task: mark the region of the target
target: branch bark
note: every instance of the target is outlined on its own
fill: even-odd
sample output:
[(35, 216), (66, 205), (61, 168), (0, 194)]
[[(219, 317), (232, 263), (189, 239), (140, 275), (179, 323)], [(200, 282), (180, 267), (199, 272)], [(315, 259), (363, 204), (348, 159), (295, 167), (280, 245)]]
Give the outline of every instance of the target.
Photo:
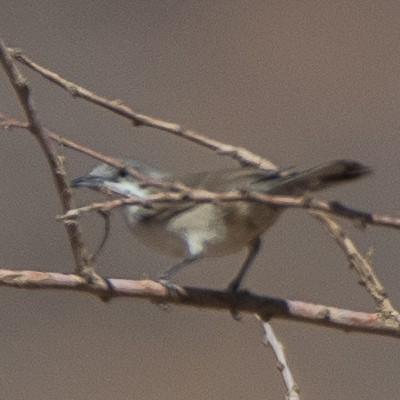
[(122, 104), (122, 100), (109, 100), (94, 93), (87, 89), (65, 79), (56, 73), (40, 65), (27, 56), (23, 54), (20, 49), (11, 49), (10, 47), (9, 51), (13, 58), (37, 72), (42, 76), (68, 92), (75, 97), (81, 98), (115, 113), (130, 120), (136, 126), (142, 126), (154, 128), (167, 132), (205, 147), (216, 152), (220, 155), (231, 157), (244, 165), (251, 165), (265, 169), (276, 169), (276, 166), (270, 161), (255, 154), (244, 148), (238, 147), (209, 138), (202, 134), (193, 130), (185, 129), (178, 124), (164, 121), (159, 119), (135, 112), (132, 108)]
[(277, 367), (281, 373), (284, 383), (286, 387), (287, 391), (286, 400), (299, 400), (299, 389), (294, 379), (291, 371), (289, 367), (282, 343), (278, 339), (270, 323), (264, 321), (263, 328), (265, 333), (264, 340), (264, 344), (271, 347), (278, 363)]
[[(30, 88), (26, 79), (17, 68), (4, 43), (0, 40), (0, 61), (18, 97), (20, 103), (25, 113), (28, 122), (27, 128), (38, 142), (45, 156), (50, 168), (54, 182), (58, 192), (63, 212), (68, 212), (73, 206), (73, 202), (64, 166), (62, 157), (57, 156), (47, 135), (38, 117), (32, 96)], [(93, 264), (83, 240), (83, 235), (79, 225), (76, 220), (74, 224), (65, 224), (74, 258), (77, 273), (87, 277), (95, 284), (104, 284), (94, 271)]]
[[(294, 197), (271, 195), (260, 193), (244, 193), (234, 194), (209, 192), (205, 190), (193, 190), (178, 182), (172, 184), (158, 181), (131, 169), (130, 173), (139, 179), (146, 185), (164, 187), (173, 192), (160, 195), (150, 196), (146, 199), (142, 199), (131, 197), (114, 199), (102, 202), (97, 202), (87, 206), (67, 210), (65, 214), (57, 217), (61, 220), (75, 219), (86, 213), (98, 210), (108, 212), (114, 208), (129, 204), (147, 204), (159, 202), (181, 202), (182, 198), (199, 202), (236, 201), (241, 200), (260, 202), (288, 208), (298, 208), (317, 211), (323, 211), (342, 218), (353, 220), (363, 226), (369, 225), (400, 229), (400, 218), (394, 216), (374, 213), (356, 209), (337, 201), (325, 201), (314, 198)], [(46, 128), (42, 128), (52, 141), (58, 144), (77, 151), (118, 168), (125, 168), (123, 161), (100, 153), (66, 138)], [(28, 129), (28, 124), (15, 118), (0, 112), (0, 126), (7, 129), (12, 128)]]
[(221, 291), (204, 288), (169, 286), (165, 286), (159, 282), (148, 280), (109, 279), (110, 286), (108, 288), (90, 285), (79, 275), (49, 272), (0, 269), (0, 286), (29, 289), (46, 289), (76, 291), (92, 294), (108, 298), (127, 297), (143, 299), (158, 303), (168, 303), (186, 306), (219, 310), (232, 310), (232, 308), (242, 313), (256, 314), (265, 321), (273, 318), (300, 322), (342, 330), (346, 332), (360, 332), (400, 338), (400, 320), (397, 315), (380, 313), (368, 313), (342, 309), (329, 306), (258, 295), (247, 291), (242, 291), (235, 295), (228, 291)]
[[(30, 130), (40, 142), (48, 160), (62, 200), (64, 215), (59, 218), (66, 221), (72, 247), (77, 260), (77, 271), (79, 275), (91, 261), (82, 244), (73, 241), (82, 239), (76, 220), (83, 213), (95, 210), (99, 210), (107, 212), (116, 207), (128, 204), (143, 204), (148, 205), (154, 202), (171, 202), (188, 201), (203, 202), (236, 201), (241, 200), (262, 202), (283, 207), (293, 207), (328, 213), (354, 220), (364, 225), (374, 225), (400, 229), (400, 218), (375, 214), (353, 209), (337, 202), (326, 202), (316, 199), (275, 196), (257, 193), (215, 193), (188, 188), (178, 182), (166, 183), (153, 180), (146, 176), (139, 176), (138, 171), (129, 171), (147, 185), (163, 186), (166, 193), (151, 196), (147, 199), (121, 198), (94, 204), (78, 209), (71, 209), (71, 197), (65, 177), (65, 171), (60, 167), (49, 143), (49, 139), (84, 153), (120, 168), (125, 166), (121, 160), (111, 158), (68, 140), (42, 127), (36, 115), (28, 85), (14, 64), (12, 59), (6, 48), (2, 44), (0, 57), (25, 111), (28, 123), (22, 122), (2, 116), (1, 125), (9, 127), (18, 127)], [(270, 316), (306, 321), (315, 311), (324, 318), (309, 318), (314, 322), (329, 321), (329, 325), (349, 330), (354, 328), (347, 318), (362, 322), (355, 328), (368, 332), (376, 330), (380, 332), (387, 330), (386, 321), (395, 321), (393, 326), (398, 327), (398, 314), (389, 301), (380, 283), (372, 273), (372, 268), (356, 249), (348, 237), (322, 213), (320, 218), (352, 263), (356, 264), (360, 262), (366, 265), (357, 269), (370, 293), (378, 305), (381, 314), (367, 314), (350, 311), (343, 312), (347, 316), (344, 320), (337, 309), (324, 306), (304, 306), (304, 303), (278, 299), (278, 303), (274, 302), (275, 308), (271, 311), (271, 302), (264, 299), (264, 305), (268, 303), (269, 309), (265, 310), (254, 305), (255, 297), (240, 293), (241, 312), (253, 312), (268, 320)], [(85, 99), (132, 120), (137, 125), (148, 126), (173, 133), (224, 154), (229, 155), (245, 164), (258, 166), (264, 168), (276, 168), (273, 164), (249, 152), (233, 147), (229, 151), (224, 143), (214, 141), (189, 130), (183, 130), (180, 126), (139, 114), (117, 101), (111, 101), (101, 97), (65, 79), (34, 62), (20, 52), (12, 50), (13, 57), (74, 95)], [(162, 301), (177, 302), (189, 305), (216, 308), (232, 308), (232, 304), (226, 303), (226, 293), (222, 296), (225, 300), (221, 303), (221, 291), (217, 297), (210, 295), (211, 291), (205, 297), (203, 291), (200, 297), (195, 297), (199, 289), (184, 288), (185, 296), (162, 295)], [(111, 292), (106, 285), (90, 287), (72, 279), (69, 286), (75, 281), (74, 289), (110, 296), (131, 295), (137, 297), (145, 297), (143, 290), (140, 295), (134, 291), (124, 291), (120, 280), (110, 280), (116, 289)], [(51, 284), (35, 286), (27, 273), (24, 287), (52, 287), (63, 288), (60, 281), (65, 285), (67, 275), (48, 275), (44, 281), (50, 280)], [(301, 310), (309, 310), (304, 315), (292, 310), (299, 310), (299, 304)], [(398, 335), (396, 330), (390, 333)]]
[[(65, 223), (76, 266), (76, 274), (66, 274), (50, 272), (0, 269), (0, 286), (29, 289), (45, 289), (79, 291), (108, 299), (120, 297), (131, 297), (159, 303), (169, 303), (187, 306), (254, 314), (264, 322), (275, 318), (306, 323), (351, 332), (358, 332), (400, 338), (400, 316), (388, 298), (382, 285), (369, 262), (359, 251), (341, 227), (325, 213), (346, 218), (364, 225), (372, 225), (400, 229), (400, 218), (357, 210), (335, 201), (328, 202), (312, 198), (298, 198), (268, 195), (260, 193), (217, 193), (192, 189), (178, 182), (161, 182), (125, 166), (123, 161), (100, 153), (65, 138), (43, 127), (37, 115), (29, 85), (16, 66), (15, 59), (76, 97), (81, 98), (128, 119), (136, 126), (147, 126), (167, 132), (210, 149), (218, 154), (231, 157), (244, 165), (250, 165), (264, 169), (277, 169), (273, 163), (243, 148), (230, 145), (207, 137), (193, 130), (185, 129), (179, 125), (138, 113), (118, 100), (109, 100), (65, 79), (35, 62), (18, 50), (8, 49), (0, 41), (0, 59), (25, 113), (27, 122), (22, 122), (0, 113), (0, 126), (21, 128), (29, 130), (41, 146), (51, 170), (61, 202), (63, 215), (59, 217)], [(88, 254), (77, 219), (84, 213), (98, 210), (108, 212), (117, 207), (129, 204), (151, 205), (156, 202), (179, 202), (184, 201), (207, 202), (252, 201), (288, 208), (300, 208), (308, 210), (321, 222), (343, 251), (351, 265), (355, 268), (363, 284), (376, 303), (379, 312), (367, 313), (298, 301), (257, 295), (247, 291), (236, 293), (201, 288), (167, 285), (149, 280), (103, 279), (95, 273), (93, 260)], [(51, 141), (80, 152), (119, 168), (126, 168), (127, 172), (141, 180), (142, 184), (163, 187), (165, 192), (143, 199), (130, 197), (114, 199), (78, 208), (74, 207), (62, 158), (55, 153)], [(298, 399), (298, 389), (290, 372), (282, 346), (276, 338), (269, 323), (263, 322), (267, 342), (274, 349), (290, 400)]]

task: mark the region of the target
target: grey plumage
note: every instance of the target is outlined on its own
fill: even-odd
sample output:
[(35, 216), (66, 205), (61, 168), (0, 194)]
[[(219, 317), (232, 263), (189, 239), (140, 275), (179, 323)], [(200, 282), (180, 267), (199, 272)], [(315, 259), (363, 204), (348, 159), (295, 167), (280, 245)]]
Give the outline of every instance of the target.
[[(197, 203), (189, 200), (179, 203), (158, 203), (149, 208), (133, 205), (124, 206), (124, 212), (129, 229), (147, 245), (158, 251), (179, 257), (183, 260), (168, 270), (162, 277), (168, 277), (185, 266), (202, 257), (222, 256), (248, 247), (248, 256), (239, 273), (229, 287), (236, 291), (258, 250), (261, 236), (278, 218), (284, 208), (247, 201), (212, 203)], [(254, 168), (239, 168), (210, 172), (193, 173), (175, 177), (158, 171), (137, 161), (127, 161), (126, 166), (135, 168), (154, 179), (165, 181), (178, 181), (192, 188), (201, 189), (217, 192), (227, 192), (250, 191), (279, 195), (300, 196), (306, 193), (320, 190), (365, 176), (371, 172), (369, 168), (358, 162), (350, 160), (337, 160), (301, 171), (287, 170), (262, 170)], [(152, 193), (162, 192), (163, 188), (144, 187), (135, 178), (130, 176), (125, 171), (103, 164), (94, 169), (88, 176), (75, 179), (71, 185), (75, 187), (88, 187), (94, 189), (110, 188), (114, 192), (144, 197)]]

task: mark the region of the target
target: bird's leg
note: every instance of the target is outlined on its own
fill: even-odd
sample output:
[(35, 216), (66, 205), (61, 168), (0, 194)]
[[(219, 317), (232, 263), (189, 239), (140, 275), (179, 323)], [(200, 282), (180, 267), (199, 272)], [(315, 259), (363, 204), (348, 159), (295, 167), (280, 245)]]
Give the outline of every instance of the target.
[(92, 258), (91, 256), (92, 261), (95, 261), (97, 257), (100, 253), (104, 247), (109, 236), (110, 228), (110, 216), (108, 212), (106, 212), (99, 210), (98, 213), (101, 217), (103, 217), (105, 225), (104, 226), (104, 235), (97, 250), (93, 253)]
[(235, 293), (238, 292), (241, 283), (253, 262), (259, 251), (261, 246), (261, 241), (259, 237), (257, 237), (249, 244), (247, 257), (242, 265), (240, 270), (236, 277), (232, 281), (228, 286), (228, 290)]
[[(247, 256), (239, 272), (229, 285), (228, 287), (228, 291), (234, 294), (238, 293), (240, 285), (247, 272), (252, 264), (260, 249), (261, 245), (261, 241), (259, 237), (257, 237), (249, 244)], [(236, 320), (240, 320), (239, 314), (237, 310), (238, 300), (235, 300), (230, 310), (232, 317)]]
[[(182, 261), (172, 266), (172, 267), (158, 275), (158, 279), (163, 286), (169, 291), (173, 291), (180, 292), (180, 289), (175, 285), (169, 282), (169, 278), (173, 275), (181, 270), (186, 266), (198, 260), (202, 257), (202, 253), (194, 255), (188, 257)], [(159, 305), (164, 309), (167, 309), (167, 307), (164, 303)]]
[(165, 271), (160, 274), (159, 273), (158, 279), (163, 280), (168, 280), (171, 276), (175, 274), (181, 270), (185, 267), (200, 259), (202, 256), (201, 252), (200, 254), (192, 255), (188, 257), (182, 261), (172, 266), (172, 267)]

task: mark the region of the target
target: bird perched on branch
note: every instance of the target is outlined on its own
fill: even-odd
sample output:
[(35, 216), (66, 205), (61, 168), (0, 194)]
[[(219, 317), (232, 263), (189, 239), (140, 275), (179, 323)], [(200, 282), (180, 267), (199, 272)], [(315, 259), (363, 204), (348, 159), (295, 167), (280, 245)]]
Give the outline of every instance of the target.
[[(230, 290), (237, 291), (245, 275), (260, 249), (260, 237), (278, 218), (283, 211), (284, 207), (246, 200), (227, 202), (222, 201), (198, 202), (188, 199), (177, 202), (159, 202), (146, 207), (141, 205), (123, 205), (124, 215), (130, 230), (137, 238), (156, 251), (177, 257), (181, 260), (161, 275), (160, 279), (167, 279), (184, 267), (204, 257), (215, 257), (237, 252), (243, 248), (247, 248), (247, 256), (238, 273), (229, 286)], [(89, 175), (74, 179), (72, 183), (72, 187), (85, 187), (96, 190), (107, 191), (125, 196), (132, 196), (143, 199), (153, 194), (161, 194), (167, 191), (168, 182), (182, 182), (187, 188), (207, 190), (211, 192), (228, 193), (258, 192), (270, 195), (299, 196), (360, 178), (370, 173), (370, 169), (361, 163), (350, 160), (337, 160), (300, 171), (284, 170), (264, 170), (248, 167), (208, 172), (192, 173), (176, 177), (159, 171), (138, 161), (125, 161), (126, 168), (116, 168), (106, 164), (102, 164), (93, 169)], [(138, 172), (140, 176), (148, 177), (151, 181), (164, 182), (166, 185), (154, 185), (128, 173), (129, 167)]]

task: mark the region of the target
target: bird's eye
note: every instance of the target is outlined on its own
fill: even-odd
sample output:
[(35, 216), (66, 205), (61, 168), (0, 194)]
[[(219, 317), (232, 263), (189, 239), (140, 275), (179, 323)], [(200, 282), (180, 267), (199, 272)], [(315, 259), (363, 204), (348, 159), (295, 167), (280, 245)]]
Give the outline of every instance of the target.
[(120, 177), (126, 177), (128, 174), (128, 172), (126, 168), (121, 168), (120, 170), (119, 168), (118, 175)]

